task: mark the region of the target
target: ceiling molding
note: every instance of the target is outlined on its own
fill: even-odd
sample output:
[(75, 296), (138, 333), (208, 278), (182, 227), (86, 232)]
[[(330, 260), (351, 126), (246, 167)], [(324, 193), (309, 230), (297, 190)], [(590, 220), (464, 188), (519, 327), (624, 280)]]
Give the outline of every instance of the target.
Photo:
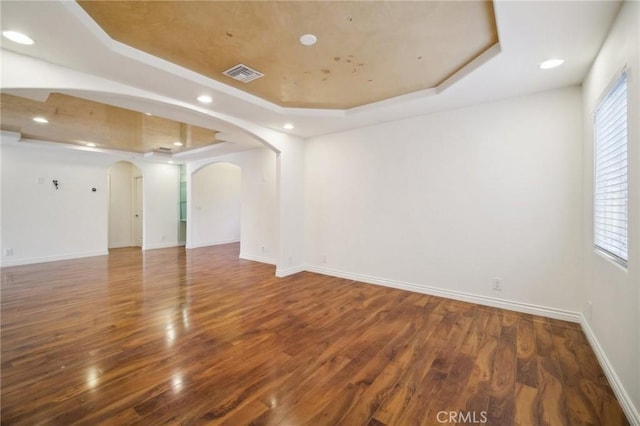
[[(498, 41), (493, 2), (489, 0), (466, 2), (436, 1), (403, 2), (391, 1), (363, 2), (169, 2), (137, 1), (101, 2), (78, 0), (79, 4), (112, 39), (220, 82), (284, 107), (338, 109), (343, 110), (438, 86)], [(225, 70), (238, 64), (244, 64), (263, 73), (250, 83), (240, 82), (225, 75)], [(314, 46), (302, 46), (297, 37), (311, 31), (320, 39)]]
[[(248, 132), (252, 134), (268, 134), (267, 130), (307, 138), (450, 109), (579, 84), (584, 78), (621, 5), (620, 1), (556, 2), (495, 2), (494, 8), (500, 43), (500, 51), (438, 91), (423, 91), (350, 110), (328, 110), (283, 108), (183, 68), (116, 42), (107, 37), (75, 2), (53, 0), (45, 2), (1, 2), (3, 25), (16, 25), (28, 32), (37, 41), (34, 46), (27, 47), (2, 43), (2, 90), (17, 93), (23, 91), (30, 97), (53, 90), (130, 109), (151, 108), (155, 115), (200, 125), (207, 120), (218, 120), (232, 130), (220, 129), (225, 132)], [(551, 54), (564, 56), (565, 65), (550, 72), (541, 72), (537, 67), (538, 62)], [(214, 99), (214, 103), (204, 108), (195, 101), (197, 95), (208, 92)], [(282, 125), (287, 122), (295, 124), (295, 130), (283, 132)]]

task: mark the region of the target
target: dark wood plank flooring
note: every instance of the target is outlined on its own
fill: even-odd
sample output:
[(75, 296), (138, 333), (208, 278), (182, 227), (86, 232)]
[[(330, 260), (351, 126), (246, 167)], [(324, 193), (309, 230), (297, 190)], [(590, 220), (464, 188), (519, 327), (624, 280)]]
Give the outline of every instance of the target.
[(2, 269), (1, 304), (1, 424), (106, 424), (407, 425), (474, 424), (505, 425), (618, 425), (628, 424), (579, 325), (304, 272), (284, 279), (274, 278), (274, 267), (238, 259), (238, 244), (185, 251), (181, 248), (146, 251), (117, 248), (107, 256)]

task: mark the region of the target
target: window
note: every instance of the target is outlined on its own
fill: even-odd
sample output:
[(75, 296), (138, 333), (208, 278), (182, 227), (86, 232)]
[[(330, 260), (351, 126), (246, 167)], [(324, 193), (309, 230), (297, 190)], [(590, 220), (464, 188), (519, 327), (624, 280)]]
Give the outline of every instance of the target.
[(608, 255), (617, 262), (626, 267), (628, 256), (627, 250), (628, 238), (627, 159), (627, 75), (623, 73), (599, 104), (594, 114), (595, 130), (595, 171), (594, 194), (594, 241), (596, 248)]
[(186, 222), (187, 193), (186, 170), (186, 165), (183, 164), (179, 166), (180, 168), (179, 197), (179, 217), (181, 222)]

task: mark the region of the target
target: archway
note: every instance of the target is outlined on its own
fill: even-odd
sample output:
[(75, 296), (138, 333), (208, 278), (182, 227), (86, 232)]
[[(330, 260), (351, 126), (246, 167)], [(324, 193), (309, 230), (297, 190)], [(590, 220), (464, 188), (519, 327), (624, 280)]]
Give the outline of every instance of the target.
[(141, 170), (131, 162), (125, 161), (120, 161), (113, 164), (108, 171), (109, 212), (108, 217), (108, 248), (135, 247), (143, 247), (143, 223), (144, 219), (143, 202), (143, 179)]

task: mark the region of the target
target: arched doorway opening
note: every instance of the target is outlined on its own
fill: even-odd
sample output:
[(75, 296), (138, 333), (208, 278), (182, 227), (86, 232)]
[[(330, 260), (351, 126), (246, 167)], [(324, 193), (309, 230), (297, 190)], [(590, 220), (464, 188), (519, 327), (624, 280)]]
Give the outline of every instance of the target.
[(125, 161), (120, 161), (113, 164), (108, 170), (109, 205), (108, 238), (108, 248), (143, 247), (143, 225), (144, 221), (143, 200), (143, 179), (141, 170), (131, 162)]

